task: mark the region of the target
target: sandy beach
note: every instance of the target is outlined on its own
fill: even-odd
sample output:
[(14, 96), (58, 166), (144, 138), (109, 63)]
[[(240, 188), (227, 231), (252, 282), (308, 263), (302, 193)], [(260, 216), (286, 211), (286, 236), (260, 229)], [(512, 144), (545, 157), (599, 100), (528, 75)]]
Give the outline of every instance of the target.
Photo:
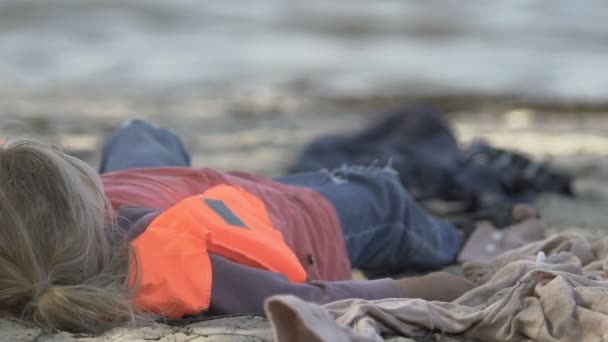
[[(603, 236), (608, 229), (608, 79), (606, 64), (608, 28), (600, 13), (602, 1), (592, 1), (583, 6), (566, 1), (543, 1), (506, 4), (474, 2), (456, 5), (438, 1), (425, 2), (385, 0), (372, 3), (363, 0), (290, 4), (267, 0), (251, 3), (237, 0), (234, 4), (180, 0), (175, 2), (106, 0), (85, 2), (73, 0), (31, 1), (9, 0), (0, 3), (0, 133), (9, 136), (31, 136), (56, 145), (96, 166), (103, 142), (121, 122), (137, 116), (149, 119), (180, 134), (193, 156), (193, 164), (223, 170), (239, 170), (270, 177), (282, 175), (301, 147), (319, 135), (357, 130), (387, 110), (404, 103), (427, 103), (445, 115), (463, 146), (480, 137), (497, 146), (524, 152), (536, 160), (550, 161), (575, 176), (576, 199), (543, 194), (536, 203), (551, 232), (573, 229)], [(7, 318), (0, 318), (0, 341), (272, 341), (272, 333), (266, 318), (244, 316), (207, 321), (180, 327), (162, 325), (120, 329), (95, 337), (64, 333), (48, 333)]]
[[(169, 98), (109, 97), (74, 98), (67, 95), (30, 96), (13, 94), (2, 98), (4, 112), (15, 132), (20, 131), (62, 146), (69, 152), (96, 165), (101, 144), (117, 125), (136, 113), (166, 126), (183, 136), (194, 157), (193, 164), (227, 170), (243, 170), (266, 176), (280, 175), (302, 145), (316, 136), (331, 132), (347, 132), (357, 129), (383, 111), (398, 103), (419, 102), (431, 103), (443, 111), (464, 145), (476, 138), (484, 138), (496, 145), (522, 151), (539, 160), (549, 160), (575, 175), (576, 200), (549, 194), (541, 196), (537, 203), (543, 219), (553, 232), (574, 228), (595, 235), (603, 235), (608, 229), (608, 185), (608, 160), (606, 156), (608, 149), (608, 109), (599, 105), (535, 103), (505, 98), (470, 97), (389, 98), (385, 99), (305, 98), (278, 96), (263, 98), (237, 98), (220, 102), (184, 97)], [(141, 329), (119, 329), (97, 338), (66, 334), (45, 334), (36, 328), (26, 328), (14, 322), (0, 319), (0, 341), (30, 341), (39, 336), (38, 341), (142, 341), (146, 340), (169, 341), (249, 341), (272, 340), (269, 322), (262, 318), (237, 317), (192, 324), (186, 327), (159, 326)]]

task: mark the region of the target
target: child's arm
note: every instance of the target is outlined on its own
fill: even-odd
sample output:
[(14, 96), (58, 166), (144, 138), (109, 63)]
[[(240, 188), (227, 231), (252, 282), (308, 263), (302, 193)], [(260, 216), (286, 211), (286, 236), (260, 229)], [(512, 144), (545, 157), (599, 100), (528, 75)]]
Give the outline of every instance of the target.
[(212, 296), (209, 314), (215, 315), (232, 314), (262, 314), (265, 299), (273, 295), (284, 294), (292, 294), (310, 302), (324, 303), (347, 298), (358, 298), (371, 300), (385, 298), (421, 298), (431, 300), (451, 301), (475, 286), (463, 278), (444, 273), (434, 273), (421, 277), (414, 277), (395, 280), (387, 278), (378, 280), (360, 281), (341, 281), (337, 282), (317, 281), (300, 284), (290, 282), (281, 274), (244, 266), (219, 256), (211, 255), (213, 274)]

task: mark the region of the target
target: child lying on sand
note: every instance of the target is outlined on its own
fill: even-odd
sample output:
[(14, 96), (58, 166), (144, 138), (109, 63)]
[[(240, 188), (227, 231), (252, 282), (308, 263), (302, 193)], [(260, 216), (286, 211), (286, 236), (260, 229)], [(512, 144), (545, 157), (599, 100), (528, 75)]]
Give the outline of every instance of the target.
[(241, 314), (262, 313), (265, 298), (277, 294), (293, 294), (306, 300), (321, 303), (347, 298), (371, 299), (397, 297), (450, 301), (471, 289), (474, 285), (463, 278), (441, 272), (411, 278), (351, 281), (351, 267), (372, 271), (387, 270), (398, 272), (433, 270), (454, 262), (463, 244), (462, 234), (450, 224), (428, 215), (418, 207), (389, 168), (346, 167), (333, 171), (311, 172), (270, 180), (241, 173), (222, 173), (209, 169), (190, 168), (190, 159), (179, 139), (171, 133), (141, 120), (134, 120), (121, 128), (104, 147), (100, 176), (83, 162), (56, 149), (37, 142), (24, 140), (7, 141), (0, 146), (0, 309), (45, 327), (80, 332), (99, 332), (147, 315), (175, 319), (196, 315)]

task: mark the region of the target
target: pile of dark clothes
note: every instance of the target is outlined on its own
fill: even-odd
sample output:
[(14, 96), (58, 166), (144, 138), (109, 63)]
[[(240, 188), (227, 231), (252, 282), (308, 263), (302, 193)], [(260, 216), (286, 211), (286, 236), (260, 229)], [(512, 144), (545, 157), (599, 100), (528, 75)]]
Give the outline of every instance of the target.
[(511, 211), (505, 209), (516, 203), (531, 202), (542, 192), (550, 192), (573, 196), (570, 176), (545, 162), (536, 162), (522, 154), (502, 149), (495, 148), (484, 142), (476, 142), (465, 148), (460, 146), (448, 124), (438, 113), (425, 106), (408, 106), (389, 112), (378, 121), (362, 131), (347, 135), (332, 135), (320, 137), (305, 147), (295, 162), (289, 169), (290, 173), (323, 169), (332, 169), (348, 164), (390, 166), (398, 172), (401, 181), (418, 202), (424, 206), (437, 201), (451, 203), (451, 213), (446, 213), (455, 225), (468, 224), (473, 220), (488, 219), (500, 228), (510, 224)]

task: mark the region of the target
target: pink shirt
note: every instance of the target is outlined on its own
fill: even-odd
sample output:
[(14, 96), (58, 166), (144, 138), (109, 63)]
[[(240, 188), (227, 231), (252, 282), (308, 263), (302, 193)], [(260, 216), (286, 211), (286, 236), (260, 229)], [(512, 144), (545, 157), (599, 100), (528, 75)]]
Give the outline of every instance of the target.
[(102, 175), (106, 195), (116, 210), (123, 206), (133, 206), (165, 210), (185, 198), (199, 194), (218, 184), (227, 184), (241, 187), (262, 200), (265, 204), (275, 228), (281, 232), (286, 243), (294, 252), (306, 270), (309, 280), (351, 280), (351, 266), (349, 262), (338, 218), (332, 204), (318, 192), (305, 188), (277, 183), (267, 179), (239, 172), (222, 173), (206, 168), (199, 169), (174, 167), (166, 168), (136, 169), (114, 172)]

